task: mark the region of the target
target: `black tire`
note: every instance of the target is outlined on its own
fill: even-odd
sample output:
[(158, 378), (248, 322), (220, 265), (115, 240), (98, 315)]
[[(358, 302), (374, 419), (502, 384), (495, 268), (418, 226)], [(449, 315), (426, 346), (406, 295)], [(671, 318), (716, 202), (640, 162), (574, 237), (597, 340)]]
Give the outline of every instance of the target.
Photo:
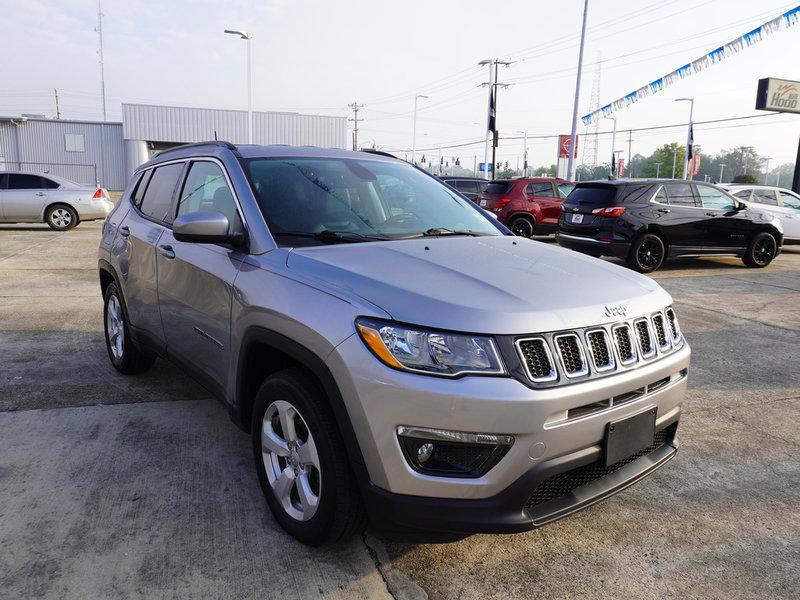
[(58, 231), (66, 231), (75, 227), (79, 221), (77, 213), (71, 206), (64, 204), (57, 204), (47, 208), (45, 216), (45, 221), (51, 229)]
[(641, 273), (649, 273), (658, 269), (663, 263), (666, 256), (666, 248), (662, 239), (657, 235), (650, 233), (645, 233), (637, 239), (632, 245), (628, 254), (627, 263), (629, 267)]
[(746, 266), (752, 268), (763, 268), (769, 265), (777, 255), (778, 251), (778, 246), (775, 238), (772, 234), (765, 232), (761, 232), (754, 236), (747, 248), (746, 252), (742, 259)]
[(535, 233), (535, 223), (533, 218), (521, 215), (513, 217), (509, 222), (508, 227), (516, 236), (530, 238)]
[[(104, 300), (104, 329), (107, 352), (114, 368), (121, 373), (128, 375), (138, 374), (146, 371), (154, 364), (155, 356), (145, 353), (136, 345), (131, 336), (127, 320), (127, 313), (124, 301), (115, 283), (110, 283), (105, 291)], [(121, 346), (119, 342), (121, 337)]]
[[(309, 372), (301, 368), (290, 368), (271, 375), (261, 385), (254, 403), (251, 425), (253, 450), (257, 474), (267, 502), (276, 520), (283, 529), (301, 542), (313, 546), (334, 543), (363, 530), (366, 522), (365, 512), (355, 478), (350, 468), (346, 451), (332, 411), (323, 393)], [(267, 474), (267, 468), (274, 469), (272, 460), (280, 461), (276, 454), (274, 458), (262, 449), (262, 428), (267, 427), (270, 421), (263, 421), (267, 410), (275, 411), (276, 402), (290, 405), (298, 414), (300, 421), (295, 421), (298, 432), (297, 439), (304, 445), (300, 429), (305, 430), (307, 440), (312, 436), (318, 458), (318, 467), (301, 464), (298, 469), (316, 473), (318, 499), (314, 515), (305, 520), (291, 516), (274, 491)], [(277, 469), (296, 469), (292, 491), (296, 496), (299, 479), (297, 463), (291, 464), (289, 458), (283, 458)], [(302, 511), (298, 495), (298, 505), (295, 510)]]

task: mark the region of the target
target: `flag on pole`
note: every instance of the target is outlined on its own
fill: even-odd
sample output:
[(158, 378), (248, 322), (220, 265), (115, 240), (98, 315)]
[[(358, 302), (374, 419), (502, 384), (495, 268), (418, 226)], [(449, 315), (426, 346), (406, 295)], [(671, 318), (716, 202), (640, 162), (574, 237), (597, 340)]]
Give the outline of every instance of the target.
[(694, 141), (693, 136), (693, 124), (690, 124), (689, 131), (687, 146), (687, 155), (686, 160), (691, 161), (694, 155), (693, 148)]
[(488, 122), (488, 130), (492, 132), (496, 132), (496, 90), (494, 85), (491, 85), (490, 88), (489, 107)]

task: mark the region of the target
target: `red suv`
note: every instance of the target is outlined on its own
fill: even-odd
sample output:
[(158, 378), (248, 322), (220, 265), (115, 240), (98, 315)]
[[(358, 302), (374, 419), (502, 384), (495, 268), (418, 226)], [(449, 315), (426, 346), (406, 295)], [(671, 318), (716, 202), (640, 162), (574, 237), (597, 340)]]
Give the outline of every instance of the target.
[(521, 178), (506, 180), (498, 180), (490, 182), (484, 192), (478, 196), (477, 201), (481, 207), (494, 213), (502, 223), (511, 229), (514, 234), (525, 237), (548, 234), (556, 232), (563, 201), (576, 185), (572, 182), (556, 178)]

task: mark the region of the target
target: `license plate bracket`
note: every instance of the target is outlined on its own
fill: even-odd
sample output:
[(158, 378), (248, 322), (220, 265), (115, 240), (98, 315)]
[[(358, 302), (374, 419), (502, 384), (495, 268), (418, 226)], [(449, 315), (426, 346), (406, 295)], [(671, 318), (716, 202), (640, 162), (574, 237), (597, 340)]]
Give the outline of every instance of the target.
[(577, 224), (582, 223), (583, 219), (583, 215), (581, 214), (572, 214), (572, 223), (576, 223)]
[(639, 413), (622, 419), (609, 422), (606, 427), (605, 448), (605, 465), (610, 466), (652, 445), (654, 441), (656, 416), (657, 410), (654, 406)]

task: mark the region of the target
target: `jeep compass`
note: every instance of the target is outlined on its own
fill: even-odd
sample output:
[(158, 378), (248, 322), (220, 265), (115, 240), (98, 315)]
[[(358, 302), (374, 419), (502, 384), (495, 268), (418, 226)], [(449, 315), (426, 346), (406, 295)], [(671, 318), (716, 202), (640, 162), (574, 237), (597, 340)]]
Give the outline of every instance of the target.
[(414, 166), (385, 154), (302, 147), (241, 145), (210, 141), (167, 150), (138, 168), (122, 198), (104, 224), (98, 257), (106, 343), (112, 365), (123, 374), (142, 373), (159, 357), (175, 363), (221, 401), (236, 424), (251, 435), (256, 473), (273, 516), (286, 531), (307, 544), (332, 543), (372, 522), (377, 529), (459, 537), (475, 532), (520, 532), (535, 528), (588, 506), (642, 479), (673, 457), (690, 356), (669, 295), (649, 278), (579, 253), (515, 236), (461, 194)]

